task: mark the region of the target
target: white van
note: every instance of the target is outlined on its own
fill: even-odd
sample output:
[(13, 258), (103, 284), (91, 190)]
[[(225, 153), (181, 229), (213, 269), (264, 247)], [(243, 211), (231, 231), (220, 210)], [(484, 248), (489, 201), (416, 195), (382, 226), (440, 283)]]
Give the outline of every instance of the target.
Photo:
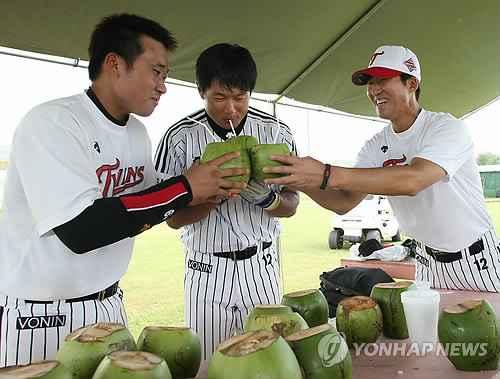
[(347, 213), (343, 215), (334, 215), (332, 221), (332, 229), (329, 235), (328, 242), (330, 249), (338, 249), (342, 248), (344, 241), (352, 243), (355, 243), (370, 239), (377, 239), (381, 244), (384, 240), (393, 241), (401, 241), (401, 236), (399, 230), (399, 224), (386, 197), (378, 195), (367, 195), (365, 199), (357, 206)]

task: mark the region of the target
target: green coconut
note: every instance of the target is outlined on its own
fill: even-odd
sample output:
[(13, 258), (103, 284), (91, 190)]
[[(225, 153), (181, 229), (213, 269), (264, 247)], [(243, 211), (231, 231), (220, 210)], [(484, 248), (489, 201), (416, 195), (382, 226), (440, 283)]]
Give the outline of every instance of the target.
[(5, 379), (72, 379), (72, 375), (68, 369), (56, 361), (43, 361), (25, 365), (4, 367), (6, 368), (0, 368), (0, 378)]
[(438, 324), (438, 334), (439, 340), (448, 358), (458, 370), (469, 371), (496, 370), (499, 368), (500, 348), (500, 327), (494, 310), (489, 302), (482, 299), (476, 300), (469, 300), (459, 304), (450, 306), (443, 309), (440, 314)]
[(382, 314), (379, 306), (372, 298), (364, 296), (355, 296), (344, 299), (340, 302), (336, 311), (336, 322), (337, 330), (343, 334), (348, 346), (351, 347), (355, 344), (366, 343), (371, 343), (376, 341), (382, 332), (383, 324)]
[(305, 330), (299, 331), (287, 337), (286, 340), (292, 348), (303, 371), (305, 379), (352, 379), (352, 365), (351, 356), (347, 344), (340, 334), (333, 327), (328, 324), (324, 324)]
[(283, 337), (285, 337), (300, 330), (307, 329), (308, 327), (307, 322), (297, 313), (292, 311), (290, 307), (284, 305), (272, 304), (270, 305), (258, 305), (250, 312), (244, 326), (245, 331), (269, 330), (274, 332)]
[[(247, 169), (249, 173), (251, 170), (251, 163), (248, 149), (242, 146), (243, 140), (239, 142), (228, 142), (229, 140), (225, 142), (214, 142), (207, 144), (204, 151), (201, 159), (201, 163), (206, 163), (215, 159), (227, 153), (239, 151), (241, 156), (231, 159), (230, 161), (226, 162), (219, 166), (222, 169), (238, 168)], [(225, 179), (238, 182), (248, 182), (251, 174), (244, 175), (230, 176)]]
[(91, 379), (172, 379), (167, 363), (161, 358), (151, 353), (139, 351), (117, 351), (106, 356), (101, 362)]
[(242, 135), (240, 136), (232, 137), (225, 141), (227, 143), (232, 143), (239, 144), (242, 148), (247, 149), (249, 149), (254, 146), (258, 144), (258, 140), (255, 137), (246, 135)]
[(301, 369), (296, 357), (287, 342), (280, 336), (273, 332), (265, 330), (259, 330), (246, 333), (242, 335), (236, 336), (220, 344), (209, 363), (208, 370), (208, 379), (302, 379)]
[(184, 327), (162, 327), (150, 326), (143, 329), (138, 340), (138, 350), (149, 352), (163, 358), (166, 362), (174, 379), (189, 378), (195, 377), (199, 369), (201, 360), (201, 347), (199, 338), (190, 328)]
[(321, 291), (317, 289), (311, 289), (309, 290), (304, 290), (285, 294), (282, 299), (282, 304), (291, 307), (293, 311), (299, 313), (304, 319), (310, 327), (313, 327), (327, 323), (329, 312), (328, 303), (325, 297)]
[(371, 296), (379, 305), (382, 312), (384, 325), (383, 333), (385, 337), (396, 339), (404, 339), (408, 338), (407, 324), (404, 312), (404, 308), (401, 299), (401, 293), (405, 292), (414, 283), (410, 281), (397, 281), (399, 282), (385, 283), (377, 283), (372, 289)]
[(101, 361), (106, 355), (119, 350), (136, 350), (136, 345), (133, 337), (129, 331), (124, 325), (116, 323), (98, 323), (75, 330), (67, 336), (56, 355), (56, 359), (69, 369), (73, 376), (73, 379), (86, 379), (90, 378)]
[(260, 144), (253, 146), (250, 150), (250, 155), (252, 170), (252, 178), (260, 182), (264, 181), (266, 179), (275, 178), (285, 175), (278, 173), (265, 173), (262, 171), (264, 167), (282, 166), (282, 163), (270, 159), (270, 155), (290, 155), (290, 151), (288, 145), (284, 143), (278, 144)]

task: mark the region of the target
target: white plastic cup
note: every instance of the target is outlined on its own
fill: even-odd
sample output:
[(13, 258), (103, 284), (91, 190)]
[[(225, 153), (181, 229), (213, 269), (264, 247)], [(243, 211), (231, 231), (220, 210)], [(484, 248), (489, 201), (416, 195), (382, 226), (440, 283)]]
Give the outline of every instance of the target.
[(418, 344), (420, 350), (426, 351), (433, 350), (438, 340), (437, 331), (439, 312), (440, 295), (436, 290), (431, 290), (428, 282), (417, 282), (411, 288), (401, 294), (401, 301), (403, 305), (408, 329), (409, 337), (412, 343)]

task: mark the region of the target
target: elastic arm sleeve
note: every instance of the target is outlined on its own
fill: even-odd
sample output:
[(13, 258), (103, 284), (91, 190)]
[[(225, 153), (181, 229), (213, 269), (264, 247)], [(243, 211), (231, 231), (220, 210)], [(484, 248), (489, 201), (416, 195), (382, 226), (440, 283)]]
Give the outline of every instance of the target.
[(192, 199), (192, 193), (188, 180), (183, 176), (178, 176), (162, 182), (143, 191), (118, 197), (98, 199), (75, 218), (53, 229), (58, 238), (71, 250), (77, 254), (82, 254), (113, 243), (128, 237), (132, 237), (164, 221), (169, 211), (185, 207)]

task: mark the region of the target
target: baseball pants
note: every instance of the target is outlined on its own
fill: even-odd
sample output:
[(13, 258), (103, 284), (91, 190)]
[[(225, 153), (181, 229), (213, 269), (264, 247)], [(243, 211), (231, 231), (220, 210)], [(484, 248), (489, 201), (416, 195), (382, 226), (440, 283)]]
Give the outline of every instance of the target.
[(451, 289), (492, 292), (500, 292), (500, 246), (494, 230), (490, 230), (484, 234), (474, 243), (458, 252), (450, 253), (441, 253), (427, 247), (421, 242), (417, 244), (416, 261), (416, 280), (422, 280), (430, 282), (431, 287), (445, 289)]
[(119, 288), (116, 294), (103, 300), (92, 300), (68, 303), (63, 300), (54, 301), (48, 304), (34, 303), (0, 294), (0, 367), (16, 365), (23, 365), (42, 360), (53, 360), (66, 335), (81, 327), (99, 322), (113, 322), (127, 325), (127, 319), (122, 300), (123, 294)]
[(280, 284), (280, 271), (278, 257), (276, 248), (274, 244), (264, 250), (260, 245), (256, 254), (247, 259), (239, 260), (217, 257), (207, 253), (186, 252), (184, 289), (185, 301), (185, 323), (197, 333), (201, 341), (202, 353), (202, 359), (209, 359), (220, 343), (236, 334), (242, 333), (244, 323), (250, 311), (258, 304), (280, 304), (282, 295)]

